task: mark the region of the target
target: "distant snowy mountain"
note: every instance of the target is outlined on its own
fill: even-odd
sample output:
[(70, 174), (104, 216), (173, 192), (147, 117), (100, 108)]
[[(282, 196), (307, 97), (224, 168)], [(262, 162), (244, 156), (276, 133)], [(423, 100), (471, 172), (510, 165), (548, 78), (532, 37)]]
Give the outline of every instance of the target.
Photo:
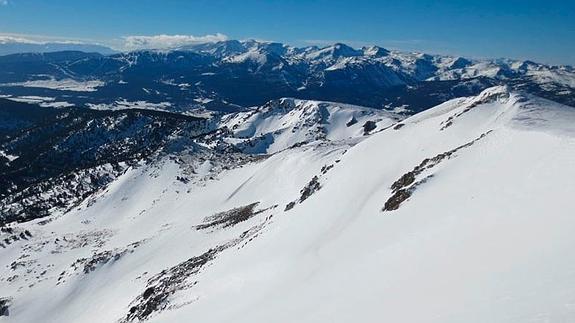
[[(19, 322), (351, 322), (574, 322), (575, 287), (572, 267), (575, 223), (570, 204), (575, 174), (575, 109), (516, 90), (511, 85), (486, 88), (476, 96), (460, 97), (411, 116), (338, 103), (283, 98), (231, 114), (210, 114), (201, 118), (148, 110), (95, 111), (86, 109), (41, 107), (0, 100), (0, 162), (4, 189), (0, 204), (0, 321)], [(450, 63), (460, 69), (470, 63), (456, 60)]]
[(381, 109), (407, 109), (412, 113), (419, 112), (454, 98), (475, 95), (492, 86), (504, 85), (564, 104), (575, 106), (575, 70), (568, 66), (550, 66), (533, 62), (503, 59), (491, 60), (479, 60), (437, 55), (391, 51), (375, 46), (356, 49), (340, 43), (322, 48), (312, 46), (301, 48), (270, 42), (229, 40), (220, 42), (191, 45), (168, 50), (145, 50), (107, 55), (66, 52), (35, 54), (17, 54), (0, 57), (0, 94), (18, 100), (32, 97), (63, 104), (110, 109), (123, 108), (127, 106), (147, 107), (175, 112), (184, 112), (200, 109), (229, 112), (262, 105), (269, 101), (287, 97), (309, 100), (339, 102)]
[(105, 46), (93, 44), (89, 44), (78, 42), (46, 42), (32, 41), (15, 37), (0, 36), (0, 56), (21, 53), (42, 53), (66, 51), (81, 51), (89, 53), (98, 53), (106, 55), (117, 53), (117, 51)]

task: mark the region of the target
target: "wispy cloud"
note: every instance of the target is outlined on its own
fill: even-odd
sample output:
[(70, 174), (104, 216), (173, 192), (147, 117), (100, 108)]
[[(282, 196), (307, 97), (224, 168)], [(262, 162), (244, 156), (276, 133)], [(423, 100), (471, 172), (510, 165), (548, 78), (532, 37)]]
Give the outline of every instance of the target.
[(4, 35), (0, 34), (0, 44), (14, 43), (18, 43), (37, 44), (41, 44), (41, 42), (30, 39), (18, 37)]
[(188, 35), (166, 35), (138, 36), (136, 35), (123, 37), (124, 41), (125, 41), (124, 46), (126, 50), (149, 49), (160, 49), (175, 48), (183, 46), (204, 43), (209, 43), (213, 42), (224, 41), (229, 38), (225, 35), (217, 32), (216, 34), (200, 36)]
[(127, 51), (143, 49), (164, 49), (175, 48), (189, 45), (214, 42), (223, 41), (229, 39), (226, 35), (219, 33), (201, 36), (187, 35), (163, 35), (139, 36), (135, 35), (101, 40), (95, 39), (62, 37), (58, 36), (35, 35), (29, 34), (5, 33), (0, 32), (0, 44), (13, 43), (43, 44), (50, 43), (85, 44), (100, 45), (107, 46), (116, 50), (123, 51)]
[(35, 44), (58, 43), (90, 44), (100, 44), (101, 42), (96, 40), (88, 39), (74, 39), (66, 37), (53, 36), (39, 35), (26, 34), (8, 33), (0, 33), (0, 43), (8, 43), (13, 42)]
[(9, 4), (9, 1), (7, 0), (0, 0), (0, 6), (5, 6)]

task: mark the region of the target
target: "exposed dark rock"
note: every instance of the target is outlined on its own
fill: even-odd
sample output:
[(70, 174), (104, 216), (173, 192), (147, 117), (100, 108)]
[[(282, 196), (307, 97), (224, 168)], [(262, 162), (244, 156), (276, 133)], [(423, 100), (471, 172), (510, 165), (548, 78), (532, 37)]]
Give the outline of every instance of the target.
[(178, 291), (191, 288), (198, 283), (191, 278), (216, 257), (217, 254), (229, 248), (236, 246), (245, 241), (251, 241), (260, 231), (271, 217), (270, 215), (262, 224), (253, 227), (243, 232), (239, 237), (228, 242), (210, 249), (202, 254), (191, 258), (172, 267), (162, 271), (148, 280), (146, 290), (132, 302), (129, 312), (121, 322), (143, 321), (149, 318), (153, 313), (165, 310), (169, 305), (170, 302), (169, 297)]
[(318, 176), (314, 176), (310, 182), (300, 191), (301, 195), (299, 201), (301, 203), (304, 201), (320, 189), (321, 189), (321, 185), (320, 185)]
[(131, 307), (129, 312), (124, 321), (128, 322), (136, 320), (145, 320), (153, 313), (165, 309), (168, 304), (168, 297), (177, 291), (186, 287), (192, 287), (185, 283), (187, 278), (199, 272), (201, 268), (214, 258), (217, 252), (221, 251), (220, 248), (211, 249), (199, 256), (191, 258), (171, 268), (164, 270), (157, 275), (151, 278), (148, 282), (148, 286), (144, 292), (134, 301), (135, 305)]
[(143, 294), (143, 298), (146, 299), (150, 297), (150, 296), (154, 294), (155, 287), (154, 289), (154, 287), (150, 287), (146, 289)]
[(264, 209), (255, 211), (255, 209), (259, 202), (257, 202), (244, 206), (239, 207), (226, 211), (218, 213), (212, 216), (207, 217), (204, 219), (204, 223), (196, 226), (196, 229), (200, 230), (219, 227), (225, 228), (233, 226), (237, 224), (245, 221), (251, 218), (256, 215), (273, 208), (277, 207), (277, 205)]
[(398, 130), (405, 126), (405, 124), (401, 123), (396, 124), (393, 128), (394, 130)]
[(320, 172), (324, 175), (335, 166), (332, 164), (329, 165), (325, 165), (321, 168)]
[(0, 316), (9, 316), (9, 308), (11, 301), (11, 299), (9, 298), (0, 298)]
[(370, 135), (369, 134), (372, 130), (376, 129), (377, 126), (375, 122), (371, 120), (367, 121), (366, 121), (363, 126), (364, 133), (362, 134), (366, 135)]
[(305, 145), (309, 143), (306, 141), (300, 141), (302, 142), (298, 142), (289, 147), (291, 149), (293, 148), (297, 148)]
[(188, 184), (190, 181), (187, 177), (177, 176), (176, 179), (177, 180), (185, 184)]
[(352, 117), (352, 119), (346, 123), (346, 126), (349, 127), (357, 123), (358, 122), (356, 118), (354, 117)]
[(398, 209), (401, 203), (408, 199), (411, 195), (411, 191), (406, 189), (401, 189), (397, 191), (385, 202), (384, 206), (383, 211), (389, 211)]
[(120, 258), (120, 254), (115, 254), (110, 251), (106, 251), (96, 254), (88, 259), (86, 259), (83, 270), (84, 273), (87, 274), (93, 271), (98, 267), (106, 263), (112, 259), (117, 260)]
[(293, 209), (293, 208), (296, 204), (296, 202), (294, 201), (290, 202), (285, 206), (285, 207), (284, 211), (288, 211), (292, 209)]
[(93, 254), (90, 258), (81, 258), (76, 260), (71, 266), (74, 271), (81, 269), (84, 274), (88, 274), (94, 271), (103, 265), (108, 263), (117, 261), (125, 255), (134, 251), (140, 244), (140, 242), (136, 242), (129, 245), (125, 249), (120, 249), (108, 250)]
[(403, 175), (396, 181), (392, 184), (391, 188), (394, 193), (400, 190), (401, 188), (406, 187), (410, 185), (415, 181), (415, 177), (416, 173), (415, 171), (411, 171)]
[[(312, 195), (316, 192), (321, 189), (321, 185), (319, 181), (319, 177), (316, 174), (300, 191), (300, 198), (287, 204), (284, 210), (285, 211), (291, 210), (298, 203), (302, 203)], [(321, 170), (321, 175), (325, 175), (333, 166), (333, 164), (329, 165), (324, 165)]]

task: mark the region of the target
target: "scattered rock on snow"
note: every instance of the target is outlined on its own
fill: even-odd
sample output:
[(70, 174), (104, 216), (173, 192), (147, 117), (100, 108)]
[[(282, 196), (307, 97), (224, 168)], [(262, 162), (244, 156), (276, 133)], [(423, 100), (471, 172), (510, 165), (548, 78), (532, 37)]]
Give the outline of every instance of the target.
[(398, 209), (402, 202), (408, 199), (419, 185), (422, 184), (434, 175), (430, 175), (421, 180), (416, 181), (418, 175), (420, 175), (424, 170), (433, 168), (447, 158), (451, 158), (451, 156), (459, 150), (470, 146), (490, 133), (492, 131), (488, 131), (477, 138), (467, 143), (446, 152), (437, 155), (431, 158), (424, 159), (420, 164), (416, 166), (410, 171), (404, 174), (391, 185), (392, 195), (385, 203), (382, 211), (390, 211)]
[(0, 317), (3, 316), (9, 316), (9, 307), (11, 303), (11, 299), (9, 298), (0, 297)]
[(200, 230), (219, 227), (225, 228), (233, 226), (239, 223), (247, 220), (258, 214), (262, 213), (270, 209), (277, 207), (277, 205), (264, 209), (258, 210), (254, 210), (260, 202), (256, 202), (245, 206), (237, 207), (227, 211), (221, 212), (211, 216), (205, 218), (204, 223), (196, 226), (196, 229)]

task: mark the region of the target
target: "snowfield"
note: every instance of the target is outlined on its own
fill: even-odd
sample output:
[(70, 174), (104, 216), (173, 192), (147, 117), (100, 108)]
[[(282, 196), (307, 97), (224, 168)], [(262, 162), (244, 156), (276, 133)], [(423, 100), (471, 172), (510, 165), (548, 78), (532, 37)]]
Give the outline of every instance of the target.
[(52, 107), (56, 108), (67, 107), (73, 106), (74, 105), (64, 101), (62, 102), (58, 101), (54, 98), (50, 97), (34, 96), (19, 96), (13, 97), (10, 95), (6, 95), (1, 98), (6, 98), (13, 101), (18, 102), (22, 102), (26, 103), (37, 104), (43, 107)]
[(63, 91), (82, 92), (93, 92), (97, 91), (97, 88), (105, 85), (105, 83), (99, 80), (79, 81), (72, 79), (64, 79), (60, 80), (52, 79), (46, 80), (32, 80), (23, 82), (13, 83), (0, 84), (0, 86), (8, 86), (12, 87), (14, 86), (21, 87), (42, 88), (51, 89)]
[(231, 130), (234, 136), (227, 140), (235, 144), (247, 143), (245, 150), (251, 153), (274, 153), (297, 145), (326, 140), (330, 142), (356, 141), (365, 135), (390, 126), (402, 118), (400, 115), (374, 109), (351, 105), (327, 102), (283, 98), (279, 100), (272, 101), (262, 107), (257, 107), (246, 112), (241, 112), (224, 116), (221, 120), (221, 124)]
[[(232, 133), (224, 139), (240, 141), (263, 136), (272, 139), (245, 152), (262, 154), (255, 161), (219, 167), (218, 160), (198, 158), (193, 149), (179, 156), (168, 156), (128, 170), (104, 190), (90, 197), (70, 212), (10, 226), (11, 234), (4, 227), (1, 238), (16, 234), (22, 238), (0, 246), (0, 309), (5, 303), (9, 316), (0, 316), (0, 322), (378, 322), (575, 322), (575, 221), (571, 199), (575, 188), (575, 109), (497, 86), (474, 97), (455, 99), (403, 120), (397, 115), (351, 106), (285, 99), (263, 108), (224, 117), (220, 123)], [(365, 122), (373, 121), (376, 127), (364, 133)], [(322, 131), (308, 131), (322, 125)]]

